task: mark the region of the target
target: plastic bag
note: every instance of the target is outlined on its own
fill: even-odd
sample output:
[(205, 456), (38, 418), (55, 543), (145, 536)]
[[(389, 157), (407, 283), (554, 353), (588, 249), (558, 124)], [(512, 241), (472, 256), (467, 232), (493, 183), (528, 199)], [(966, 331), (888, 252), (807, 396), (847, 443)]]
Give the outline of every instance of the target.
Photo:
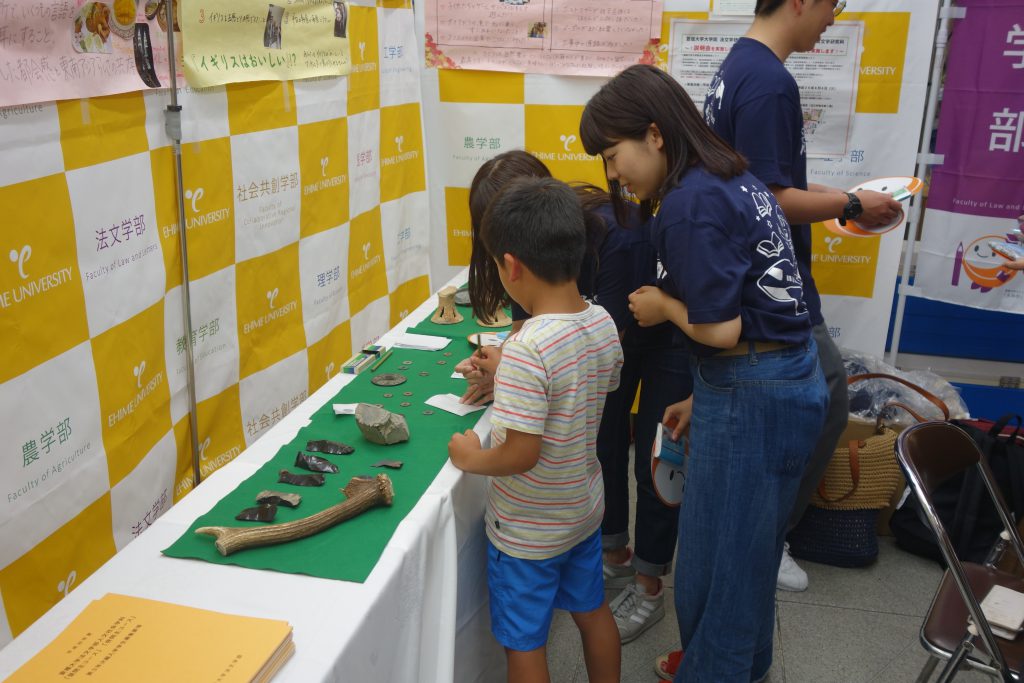
[[(887, 424), (901, 428), (913, 425), (917, 421), (905, 410), (889, 405), (894, 402), (903, 403), (926, 419), (943, 419), (943, 415), (933, 403), (914, 391), (898, 383), (883, 379), (870, 379), (856, 382), (849, 386), (850, 414), (873, 421), (881, 413), (883, 421)], [(956, 388), (939, 375), (929, 371), (903, 371), (887, 364), (879, 358), (851, 352), (844, 352), (844, 362), (848, 376), (870, 373), (883, 373), (897, 376), (922, 388), (940, 398), (947, 405), (952, 419), (965, 419), (969, 417), (969, 413)]]

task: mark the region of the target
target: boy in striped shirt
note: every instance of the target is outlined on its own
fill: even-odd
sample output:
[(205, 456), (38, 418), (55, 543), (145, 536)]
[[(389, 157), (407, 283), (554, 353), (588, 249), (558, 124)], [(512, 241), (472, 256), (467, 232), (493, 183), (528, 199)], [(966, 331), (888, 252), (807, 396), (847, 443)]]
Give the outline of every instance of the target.
[(584, 218), (577, 196), (566, 184), (551, 178), (522, 178), (512, 182), (489, 206), (480, 231), (483, 243), (496, 262), (504, 289), (532, 316), (505, 344), (495, 379), (491, 448), (483, 449), (473, 430), (453, 435), (448, 448), (453, 465), (467, 472), (491, 476), (485, 522), (489, 541), (488, 570), (492, 630), (507, 651), (509, 681), (548, 681), (545, 646), (554, 608), (569, 610), (581, 632), (589, 681), (619, 681), (620, 649), (618, 630), (604, 597), (600, 529), (605, 506), (601, 469), (596, 456), (596, 440), (606, 394), (617, 387), (623, 357), (616, 326), (605, 310), (582, 299), (575, 283), (585, 250)]

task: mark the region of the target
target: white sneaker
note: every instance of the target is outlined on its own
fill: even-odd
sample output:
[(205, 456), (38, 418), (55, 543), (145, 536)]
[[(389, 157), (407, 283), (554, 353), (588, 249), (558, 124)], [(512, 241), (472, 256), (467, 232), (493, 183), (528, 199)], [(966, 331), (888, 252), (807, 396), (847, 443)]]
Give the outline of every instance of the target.
[(792, 557), (789, 552), (789, 544), (785, 543), (783, 552), (777, 577), (777, 589), (789, 591), (798, 592), (806, 590), (808, 586), (808, 577), (805, 571), (800, 568)]
[(664, 617), (664, 588), (659, 589), (658, 593), (654, 595), (648, 595), (643, 587), (634, 582), (628, 585), (609, 605), (619, 631), (621, 643), (625, 644), (634, 640), (645, 631)]
[(633, 555), (632, 549), (626, 548), (629, 552), (628, 556), (625, 562), (620, 564), (603, 561), (603, 568), (604, 586), (606, 590), (622, 589), (633, 583), (636, 575), (636, 571), (631, 564)]

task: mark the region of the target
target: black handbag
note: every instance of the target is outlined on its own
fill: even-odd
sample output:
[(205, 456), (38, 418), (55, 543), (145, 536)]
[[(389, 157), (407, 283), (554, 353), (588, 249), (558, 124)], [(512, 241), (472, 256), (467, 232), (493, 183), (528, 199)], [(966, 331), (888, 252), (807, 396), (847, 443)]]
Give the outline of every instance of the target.
[[(976, 469), (972, 468), (942, 483), (933, 493), (932, 497), (936, 510), (948, 533), (958, 557), (963, 561), (980, 563), (985, 560), (1003, 527), (995, 507), (984, 490), (984, 484)], [(1008, 413), (995, 422), (984, 420), (951, 420), (970, 436), (986, 459), (1016, 522), (1024, 515), (1024, 438), (1021, 416)], [(890, 521), (890, 527), (899, 547), (909, 552), (944, 564), (935, 536), (926, 522), (916, 496), (907, 496)]]

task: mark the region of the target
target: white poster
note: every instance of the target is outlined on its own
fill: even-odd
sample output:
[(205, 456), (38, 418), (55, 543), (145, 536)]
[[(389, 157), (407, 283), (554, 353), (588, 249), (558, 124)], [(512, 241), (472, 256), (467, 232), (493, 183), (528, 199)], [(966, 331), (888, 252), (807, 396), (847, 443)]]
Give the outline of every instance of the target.
[[(786, 67), (796, 78), (800, 91), (808, 158), (842, 155), (847, 153), (859, 71), (859, 58), (863, 26), (861, 22), (840, 22), (829, 28), (810, 52), (793, 54), (786, 62)], [(671, 23), (669, 70), (700, 107), (713, 84), (712, 79), (732, 46), (750, 28), (750, 17), (744, 20), (710, 20), (674, 19)]]

